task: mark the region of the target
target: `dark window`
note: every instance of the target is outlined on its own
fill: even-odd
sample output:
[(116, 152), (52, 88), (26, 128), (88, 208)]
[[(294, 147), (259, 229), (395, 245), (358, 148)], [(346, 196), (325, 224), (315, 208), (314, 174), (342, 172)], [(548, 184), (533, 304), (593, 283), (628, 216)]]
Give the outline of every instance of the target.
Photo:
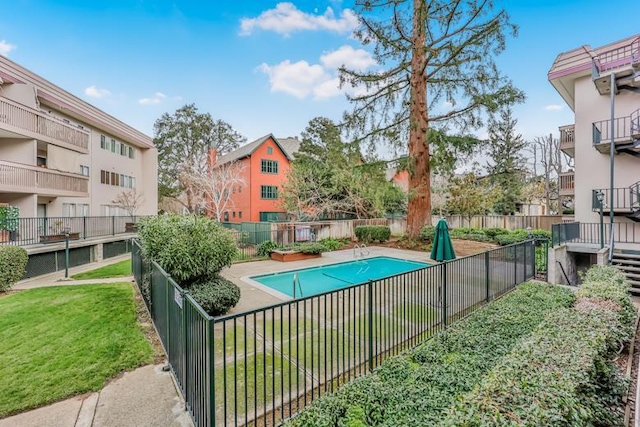
[(241, 220), (242, 218), (242, 211), (239, 211), (238, 214), (238, 216)]
[(235, 210), (232, 214), (232, 217), (235, 218), (236, 217), (236, 213)]
[(107, 146), (106, 139), (105, 135), (101, 135), (101, 143), (100, 145), (102, 149), (105, 149), (109, 148)]
[(263, 186), (265, 185), (261, 186), (261, 198), (264, 199), (273, 200), (278, 199), (278, 190), (277, 186)]
[(242, 187), (240, 184), (238, 187), (238, 193), (241, 193), (242, 191)]
[(229, 220), (229, 214), (228, 212), (224, 212), (224, 222), (228, 222)]
[(278, 163), (277, 161), (261, 159), (261, 172), (266, 173), (277, 174), (278, 172)]
[(39, 157), (38, 155), (37, 160), (37, 166), (45, 166), (46, 168), (47, 160), (45, 157)]
[(133, 147), (129, 147), (128, 157), (132, 159), (134, 158), (134, 149)]

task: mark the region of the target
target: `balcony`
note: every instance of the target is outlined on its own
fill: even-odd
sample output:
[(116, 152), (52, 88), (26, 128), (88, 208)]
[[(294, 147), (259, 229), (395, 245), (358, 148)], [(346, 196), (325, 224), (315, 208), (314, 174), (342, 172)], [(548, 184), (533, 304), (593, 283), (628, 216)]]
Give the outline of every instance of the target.
[(614, 143), (616, 152), (631, 154), (640, 157), (640, 110), (637, 110), (630, 115), (616, 118), (613, 121), (613, 131), (612, 129), (612, 120), (604, 120), (592, 123), (593, 141), (594, 147), (600, 152), (606, 154), (610, 153), (610, 146), (612, 138)]
[(637, 37), (629, 43), (600, 53), (592, 59), (592, 78), (598, 91), (602, 95), (611, 94), (611, 81), (613, 77), (616, 94), (619, 88), (639, 87), (637, 78), (640, 74), (640, 37)]
[(559, 147), (562, 152), (573, 158), (575, 154), (575, 124), (559, 127), (560, 135)]
[(35, 194), (54, 197), (64, 196), (75, 197), (87, 197), (89, 178), (82, 175), (51, 170), (44, 168), (4, 161), (0, 161), (0, 192), (5, 193), (18, 193)]
[(559, 174), (559, 196), (573, 196), (575, 193), (575, 172), (565, 172)]
[(18, 135), (22, 135), (57, 145), (83, 153), (88, 153), (89, 139), (89, 132), (67, 123), (11, 101), (4, 98), (0, 98), (0, 130), (5, 130)]

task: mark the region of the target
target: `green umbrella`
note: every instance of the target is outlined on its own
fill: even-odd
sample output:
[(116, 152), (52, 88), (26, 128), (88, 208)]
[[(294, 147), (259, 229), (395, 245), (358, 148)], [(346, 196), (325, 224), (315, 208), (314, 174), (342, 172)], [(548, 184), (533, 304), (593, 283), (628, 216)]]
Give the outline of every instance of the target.
[(448, 230), (448, 226), (444, 218), (439, 220), (436, 226), (431, 253), (431, 259), (440, 262), (455, 259), (456, 257), (452, 242)]

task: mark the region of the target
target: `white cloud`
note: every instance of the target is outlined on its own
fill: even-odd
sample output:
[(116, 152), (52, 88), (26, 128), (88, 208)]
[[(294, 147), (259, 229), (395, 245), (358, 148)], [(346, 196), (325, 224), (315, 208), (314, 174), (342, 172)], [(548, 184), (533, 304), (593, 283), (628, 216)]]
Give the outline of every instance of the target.
[(138, 103), (142, 105), (153, 105), (160, 104), (166, 97), (166, 95), (160, 92), (156, 92), (153, 97), (149, 98), (142, 98), (138, 100)]
[(323, 15), (315, 14), (306, 13), (298, 9), (293, 3), (287, 2), (277, 3), (276, 8), (263, 11), (257, 18), (242, 18), (240, 24), (240, 35), (250, 35), (255, 27), (267, 31), (272, 31), (284, 35), (288, 35), (293, 32), (307, 30), (325, 30), (340, 33), (347, 33), (353, 31), (358, 25), (358, 19), (354, 12), (349, 9), (344, 9), (337, 18), (332, 8), (328, 6)]
[(17, 46), (10, 43), (3, 39), (4, 40), (0, 40), (0, 55), (4, 56), (8, 56), (9, 53), (17, 48)]
[(258, 69), (268, 75), (272, 92), (284, 92), (299, 98), (304, 98), (314, 91), (314, 88), (321, 85), (331, 78), (321, 65), (311, 65), (304, 61), (299, 61), (292, 64), (288, 59), (279, 64), (271, 66), (264, 63), (259, 66)]
[(334, 51), (324, 54), (319, 58), (325, 67), (333, 69), (337, 69), (342, 66), (360, 71), (364, 70), (376, 64), (376, 63), (370, 53), (363, 49), (355, 49), (349, 45), (345, 45)]
[(106, 97), (111, 95), (110, 91), (106, 89), (102, 89), (98, 88), (94, 85), (91, 85), (84, 90), (85, 95), (86, 95), (93, 98), (101, 98)]
[(311, 96), (315, 99), (328, 99), (346, 93), (354, 94), (358, 93), (358, 88), (348, 87), (340, 88), (340, 81), (336, 69), (342, 65), (362, 71), (376, 64), (369, 53), (361, 49), (354, 49), (350, 46), (345, 45), (334, 51), (326, 53), (320, 57), (320, 64), (311, 64), (303, 60), (296, 62), (286, 60), (275, 65), (261, 64), (257, 69), (269, 76), (271, 92), (280, 92), (289, 94), (301, 99)]
[(558, 111), (563, 109), (564, 107), (563, 105), (557, 104), (551, 104), (544, 107), (544, 109), (548, 111)]

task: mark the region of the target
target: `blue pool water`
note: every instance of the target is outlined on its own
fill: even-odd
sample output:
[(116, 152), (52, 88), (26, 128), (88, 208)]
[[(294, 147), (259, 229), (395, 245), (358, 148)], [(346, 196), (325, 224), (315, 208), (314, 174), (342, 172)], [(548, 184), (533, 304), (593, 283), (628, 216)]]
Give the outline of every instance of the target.
[[(253, 280), (265, 286), (292, 297), (294, 274), (297, 274), (302, 290), (302, 297), (338, 289), (372, 280), (376, 280), (401, 273), (416, 270), (428, 266), (429, 264), (421, 262), (403, 260), (390, 257), (374, 257), (360, 260), (303, 269), (250, 277)], [(296, 297), (300, 297), (300, 288), (296, 289)]]

